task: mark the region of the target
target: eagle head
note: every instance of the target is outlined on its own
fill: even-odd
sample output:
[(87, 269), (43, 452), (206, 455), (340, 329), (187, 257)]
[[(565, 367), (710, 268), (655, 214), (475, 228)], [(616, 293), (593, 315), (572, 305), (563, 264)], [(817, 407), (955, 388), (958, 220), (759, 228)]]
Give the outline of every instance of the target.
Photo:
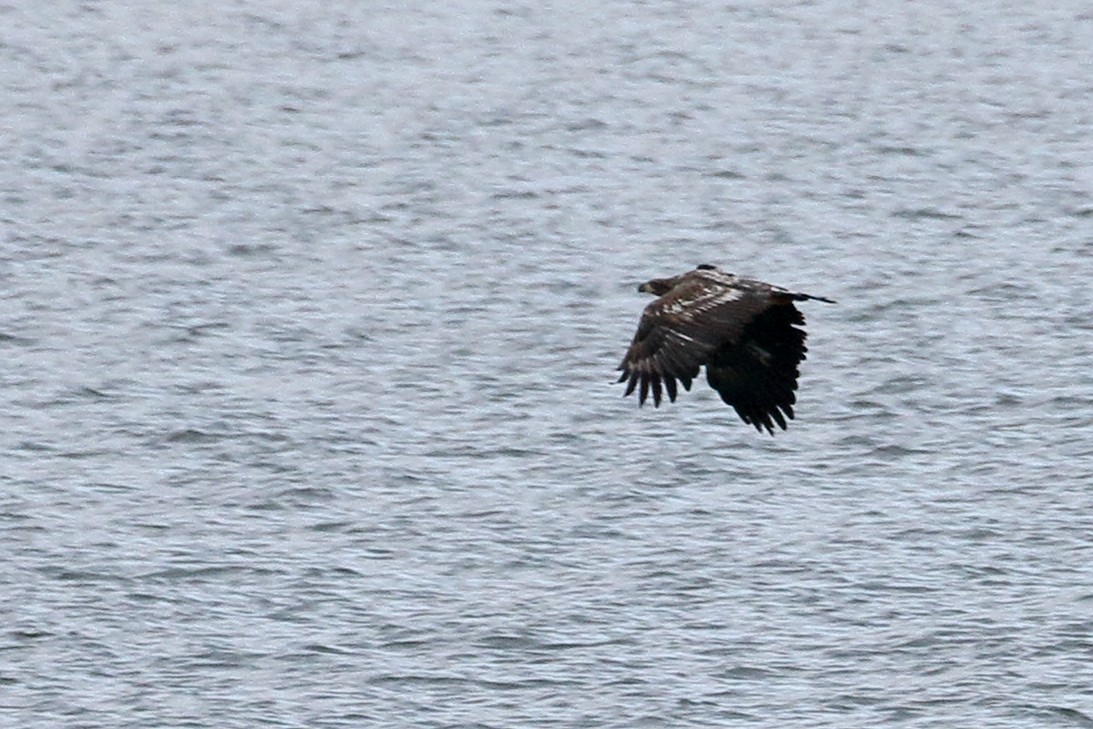
[(638, 293), (650, 293), (658, 296), (662, 296), (672, 289), (676, 284), (679, 277), (664, 279), (653, 279), (642, 284), (638, 288)]

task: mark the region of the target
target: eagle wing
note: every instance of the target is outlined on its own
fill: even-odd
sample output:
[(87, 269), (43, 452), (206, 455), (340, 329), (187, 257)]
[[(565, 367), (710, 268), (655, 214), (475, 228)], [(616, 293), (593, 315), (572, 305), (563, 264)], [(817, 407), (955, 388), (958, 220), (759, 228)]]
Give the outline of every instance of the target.
[(703, 365), (708, 365), (720, 350), (739, 341), (748, 324), (772, 304), (771, 287), (750, 281), (729, 284), (701, 275), (687, 277), (665, 294), (648, 305), (643, 312), (636, 334), (618, 369), (622, 371), (619, 382), (628, 381), (625, 395), (629, 395), (640, 385), (639, 402), (643, 404), (651, 390), (655, 407), (659, 406), (664, 388), (672, 402), (677, 396), (677, 379), (687, 391)]
[(727, 344), (715, 352), (706, 366), (707, 381), (717, 391), (723, 401), (733, 407), (743, 421), (752, 425), (761, 432), (764, 428), (773, 435), (775, 425), (786, 430), (786, 419), (793, 419), (800, 362), (806, 357), (806, 332), (796, 325), (804, 326), (804, 317), (792, 303), (774, 292), (773, 304), (750, 320), (735, 343)]

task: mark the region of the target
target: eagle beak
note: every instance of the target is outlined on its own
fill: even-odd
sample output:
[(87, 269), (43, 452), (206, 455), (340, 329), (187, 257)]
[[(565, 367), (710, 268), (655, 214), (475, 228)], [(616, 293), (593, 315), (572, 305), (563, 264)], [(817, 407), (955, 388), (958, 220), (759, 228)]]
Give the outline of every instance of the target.
[(642, 293), (653, 292), (648, 282), (639, 285), (637, 292)]

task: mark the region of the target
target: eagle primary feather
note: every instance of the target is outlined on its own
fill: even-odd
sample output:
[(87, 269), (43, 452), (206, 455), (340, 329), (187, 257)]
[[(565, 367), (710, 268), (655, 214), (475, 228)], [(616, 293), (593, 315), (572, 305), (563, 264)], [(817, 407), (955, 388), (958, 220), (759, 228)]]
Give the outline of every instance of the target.
[(773, 434), (775, 425), (786, 430), (786, 419), (793, 419), (799, 366), (806, 356), (804, 318), (793, 302), (813, 299), (834, 304), (830, 299), (791, 291), (758, 281), (738, 277), (706, 263), (689, 272), (667, 279), (653, 279), (641, 285), (638, 291), (659, 296), (644, 309), (635, 337), (618, 369), (622, 371), (619, 382), (627, 382), (625, 396), (638, 389), (640, 405), (652, 394), (654, 405), (658, 407), (665, 393), (672, 402), (678, 395), (677, 380), (687, 391), (705, 365), (708, 384), (750, 425)]

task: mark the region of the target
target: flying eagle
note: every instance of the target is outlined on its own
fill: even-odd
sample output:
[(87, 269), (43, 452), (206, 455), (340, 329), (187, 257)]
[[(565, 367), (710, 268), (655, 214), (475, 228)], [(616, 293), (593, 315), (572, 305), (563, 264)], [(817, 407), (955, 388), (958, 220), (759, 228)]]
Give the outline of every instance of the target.
[(640, 383), (639, 404), (643, 404), (651, 390), (655, 407), (660, 405), (663, 389), (673, 403), (677, 395), (677, 380), (688, 390), (704, 365), (708, 382), (745, 422), (773, 435), (775, 423), (785, 431), (787, 418), (793, 419), (800, 362), (806, 358), (804, 316), (794, 305), (794, 301), (816, 300), (835, 304), (831, 299), (800, 293), (728, 273), (706, 263), (694, 270), (668, 279), (653, 279), (639, 286), (638, 292), (655, 294), (658, 298), (645, 307), (634, 338), (618, 369), (623, 372), (617, 382), (628, 382), (624, 396), (630, 395)]

